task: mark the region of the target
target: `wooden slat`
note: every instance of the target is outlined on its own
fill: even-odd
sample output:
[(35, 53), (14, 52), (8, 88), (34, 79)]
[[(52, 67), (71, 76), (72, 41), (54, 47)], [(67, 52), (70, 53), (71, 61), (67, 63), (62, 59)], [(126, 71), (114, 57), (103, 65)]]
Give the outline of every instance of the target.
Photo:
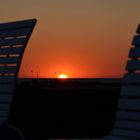
[(17, 71), (17, 66), (4, 66), (6, 67), (3, 66), (1, 67), (0, 68), (0, 73), (16, 73)]
[(123, 86), (121, 89), (121, 93), (120, 94), (121, 96), (132, 97), (140, 97), (140, 85), (125, 85), (127, 86)]
[[(106, 136), (103, 140), (131, 140), (133, 139), (131, 138), (119, 136), (114, 136), (108, 135), (110, 136)], [(135, 139), (132, 140), (138, 140), (138, 139), (133, 138)]]
[(0, 108), (1, 112), (3, 110), (7, 111), (5, 110), (9, 110), (10, 104), (0, 103)]
[(15, 22), (3, 23), (0, 24), (0, 31), (3, 30), (8, 30), (12, 29), (23, 28), (27, 27), (34, 26), (36, 22), (36, 19), (32, 19), (28, 20), (18, 21)]
[(139, 85), (140, 81), (140, 73), (128, 73), (124, 75), (123, 82), (126, 83), (138, 83)]
[(0, 46), (5, 46), (12, 45), (16, 45), (25, 44), (27, 40), (27, 38), (14, 38), (16, 39), (12, 39), (0, 40)]
[(140, 122), (140, 112), (133, 112), (121, 111), (117, 111), (116, 116), (116, 118), (124, 119), (129, 120), (127, 119), (131, 120), (135, 120), (135, 121), (139, 120)]
[(140, 132), (140, 121), (134, 121), (120, 120), (116, 120), (115, 123), (115, 127), (123, 128), (126, 129), (130, 129), (139, 130)]
[(136, 33), (140, 34), (140, 23), (137, 28)]
[(138, 131), (126, 130), (114, 128), (111, 132), (112, 135), (124, 136), (129, 137), (133, 140), (137, 139), (135, 138), (140, 138), (140, 131)]
[(130, 60), (132, 61), (128, 61), (126, 68), (126, 70), (140, 70), (140, 60)]
[(0, 117), (0, 125), (4, 122), (6, 121), (6, 117)]
[(0, 76), (0, 84), (3, 83), (13, 83), (13, 85), (16, 79), (15, 76)]
[(10, 37), (21, 36), (25, 36), (29, 34), (30, 34), (31, 30), (31, 28), (25, 28), (21, 29), (23, 28), (19, 29), (11, 30), (0, 31), (0, 37)]
[(10, 54), (21, 54), (23, 50), (23, 47), (14, 47), (10, 48), (11, 47), (7, 48), (0, 48), (0, 55), (4, 55), (7, 54), (5, 55)]
[(0, 57), (0, 64), (18, 64), (20, 59), (19, 57)]
[(0, 92), (0, 102), (7, 103), (11, 103), (12, 98), (12, 94), (1, 94)]
[(118, 108), (121, 109), (135, 110), (140, 111), (140, 99), (119, 99), (119, 101)]
[(6, 111), (1, 111), (0, 109), (0, 117), (6, 117), (8, 114), (8, 110)]
[(12, 93), (14, 89), (14, 85), (12, 84), (0, 84), (0, 94), (3, 93)]
[(129, 57), (135, 58), (140, 57), (140, 47), (134, 47), (136, 48), (131, 48), (129, 53)]
[(140, 36), (138, 35), (136, 36), (134, 36), (132, 43), (132, 45), (139, 46), (140, 46)]

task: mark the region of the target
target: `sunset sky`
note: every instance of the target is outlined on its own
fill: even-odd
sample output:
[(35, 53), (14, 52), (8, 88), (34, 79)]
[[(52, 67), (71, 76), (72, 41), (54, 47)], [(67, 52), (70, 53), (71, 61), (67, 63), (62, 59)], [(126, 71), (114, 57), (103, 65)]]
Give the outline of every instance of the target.
[(37, 71), (40, 77), (50, 77), (54, 78), (58, 76), (59, 72), (63, 73), (67, 75), (71, 78), (81, 78), (122, 77), (124, 72), (128, 54), (128, 52), (131, 46), (131, 42), (136, 30), (137, 26), (140, 22), (140, 0), (4, 0), (0, 2), (0, 22), (6, 22), (34, 18), (38, 20), (25, 52), (20, 71), (19, 77), (36, 77), (36, 73)]

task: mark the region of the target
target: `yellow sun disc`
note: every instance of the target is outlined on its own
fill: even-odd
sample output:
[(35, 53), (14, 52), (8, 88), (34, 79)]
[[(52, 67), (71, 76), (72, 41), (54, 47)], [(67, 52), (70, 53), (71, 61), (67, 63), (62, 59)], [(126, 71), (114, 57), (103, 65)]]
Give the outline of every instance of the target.
[(69, 78), (68, 77), (68, 76), (63, 74), (61, 75), (59, 75), (58, 78), (63, 79)]

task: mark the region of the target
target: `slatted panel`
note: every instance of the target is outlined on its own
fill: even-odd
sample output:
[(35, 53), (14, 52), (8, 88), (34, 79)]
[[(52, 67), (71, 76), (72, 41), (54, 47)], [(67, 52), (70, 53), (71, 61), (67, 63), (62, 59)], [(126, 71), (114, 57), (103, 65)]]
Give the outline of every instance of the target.
[(18, 64), (19, 60), (19, 58), (17, 57), (0, 57), (0, 64)]
[(14, 88), (14, 85), (12, 84), (0, 84), (0, 94), (5, 93), (12, 93)]
[(132, 61), (128, 61), (126, 68), (126, 70), (140, 70), (140, 60), (130, 60)]
[(130, 97), (140, 97), (140, 85), (125, 85), (127, 86), (123, 86), (121, 90), (121, 95), (120, 93), (121, 96)]
[(14, 38), (16, 39), (12, 39), (0, 40), (0, 46), (5, 46), (12, 45), (16, 45), (25, 44), (27, 40), (26, 38)]
[(140, 131), (140, 122), (131, 121), (123, 120), (116, 120), (115, 123), (115, 127), (123, 128), (127, 129), (131, 129), (138, 130)]
[[(119, 136), (108, 136), (103, 139), (105, 140), (131, 140), (133, 139), (131, 138), (130, 138)], [(139, 139), (135, 139), (135, 138), (132, 140), (137, 140)]]
[(126, 130), (114, 128), (111, 132), (112, 135), (122, 136), (129, 137), (133, 140), (136, 138), (140, 138), (140, 131), (130, 130)]
[(2, 103), (0, 103), (0, 108), (1, 112), (3, 109), (4, 111), (9, 110), (10, 104)]
[[(0, 125), (7, 120), (7, 115), (9, 112), (10, 107), (12, 99), (14, 89), (17, 76), (21, 61), (22, 60), (23, 52), (26, 46), (33, 29), (35, 25), (36, 21), (35, 19), (31, 20), (28, 20), (15, 22), (11, 22), (2, 24), (0, 24), (0, 56), (1, 54), (0, 61), (0, 104)], [(19, 55), (17, 57), (11, 56), (11, 54), (15, 54)], [(13, 74), (13, 76), (10, 76), (10, 74)], [(12, 64), (16, 64), (15, 66)]]
[(8, 83), (14, 83), (16, 79), (15, 76), (0, 76), (0, 84), (3, 83), (3, 84)]
[(4, 55), (7, 54), (5, 55), (10, 54), (21, 54), (23, 50), (23, 48), (21, 47), (17, 47), (9, 48), (11, 47), (7, 48), (0, 48), (0, 55)]
[(123, 81), (125, 83), (132, 83), (130, 84), (135, 83), (140, 83), (140, 74), (134, 73), (135, 74), (131, 73), (127, 73), (129, 74), (125, 74)]
[(0, 73), (16, 73), (17, 71), (17, 66), (1, 66), (0, 69)]
[(118, 107), (116, 114), (114, 126), (111, 132), (104, 140), (140, 140), (140, 24), (137, 29), (137, 31), (138, 35), (134, 36), (132, 43), (133, 46), (134, 44), (134, 47), (130, 49), (129, 55), (129, 59), (130, 58), (132, 59), (127, 61), (126, 69), (128, 72), (124, 76), (123, 82), (124, 84), (121, 90), (120, 97), (118, 103)]
[(136, 57), (140, 57), (140, 47), (134, 47), (136, 48), (131, 48), (129, 53), (129, 57), (136, 58)]
[(140, 34), (140, 23), (137, 28), (136, 33)]
[(0, 31), (14, 29), (23, 28), (27, 27), (25, 28), (31, 27), (32, 29), (36, 22), (36, 19), (33, 19), (29, 20), (19, 21), (6, 23), (2, 24), (4, 23), (0, 24)]
[(132, 43), (132, 45), (140, 46), (140, 36), (138, 35), (139, 36), (134, 36)]
[(10, 94), (11, 95), (7, 94), (8, 95), (4, 94), (0, 94), (0, 102), (6, 103), (10, 103), (12, 98), (12, 95)]
[(119, 99), (119, 101), (118, 108), (121, 109), (135, 110), (138, 111), (140, 110), (140, 99)]
[(0, 37), (10, 37), (13, 36), (11, 37), (18, 36), (24, 36), (28, 35), (31, 31), (31, 28), (21, 28), (21, 29), (7, 30), (6, 30), (2, 32), (0, 32)]
[(6, 117), (0, 117), (0, 122), (2, 122), (6, 121)]
[(116, 118), (121, 119), (131, 120), (140, 121), (140, 112), (136, 112), (124, 111), (117, 111), (116, 116)]
[(4, 117), (8, 115), (8, 111), (0, 111), (0, 117)]

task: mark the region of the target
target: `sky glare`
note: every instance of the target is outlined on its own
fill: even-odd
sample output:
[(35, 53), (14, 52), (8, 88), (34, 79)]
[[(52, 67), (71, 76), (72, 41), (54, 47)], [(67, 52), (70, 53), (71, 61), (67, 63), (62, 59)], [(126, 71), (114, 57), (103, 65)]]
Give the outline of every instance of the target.
[[(62, 72), (72, 78), (85, 78), (118, 77), (122, 77), (124, 72), (129, 50), (131, 46), (131, 42), (134, 35), (137, 27), (140, 22), (140, 0), (21, 0), (5, 0), (0, 2), (0, 23), (6, 22), (34, 18), (38, 19), (37, 25), (36, 25), (25, 52), (20, 71), (19, 77), (35, 77), (38, 70), (39, 77), (57, 77), (58, 72)], [(34, 72), (30, 73), (32, 69)]]

